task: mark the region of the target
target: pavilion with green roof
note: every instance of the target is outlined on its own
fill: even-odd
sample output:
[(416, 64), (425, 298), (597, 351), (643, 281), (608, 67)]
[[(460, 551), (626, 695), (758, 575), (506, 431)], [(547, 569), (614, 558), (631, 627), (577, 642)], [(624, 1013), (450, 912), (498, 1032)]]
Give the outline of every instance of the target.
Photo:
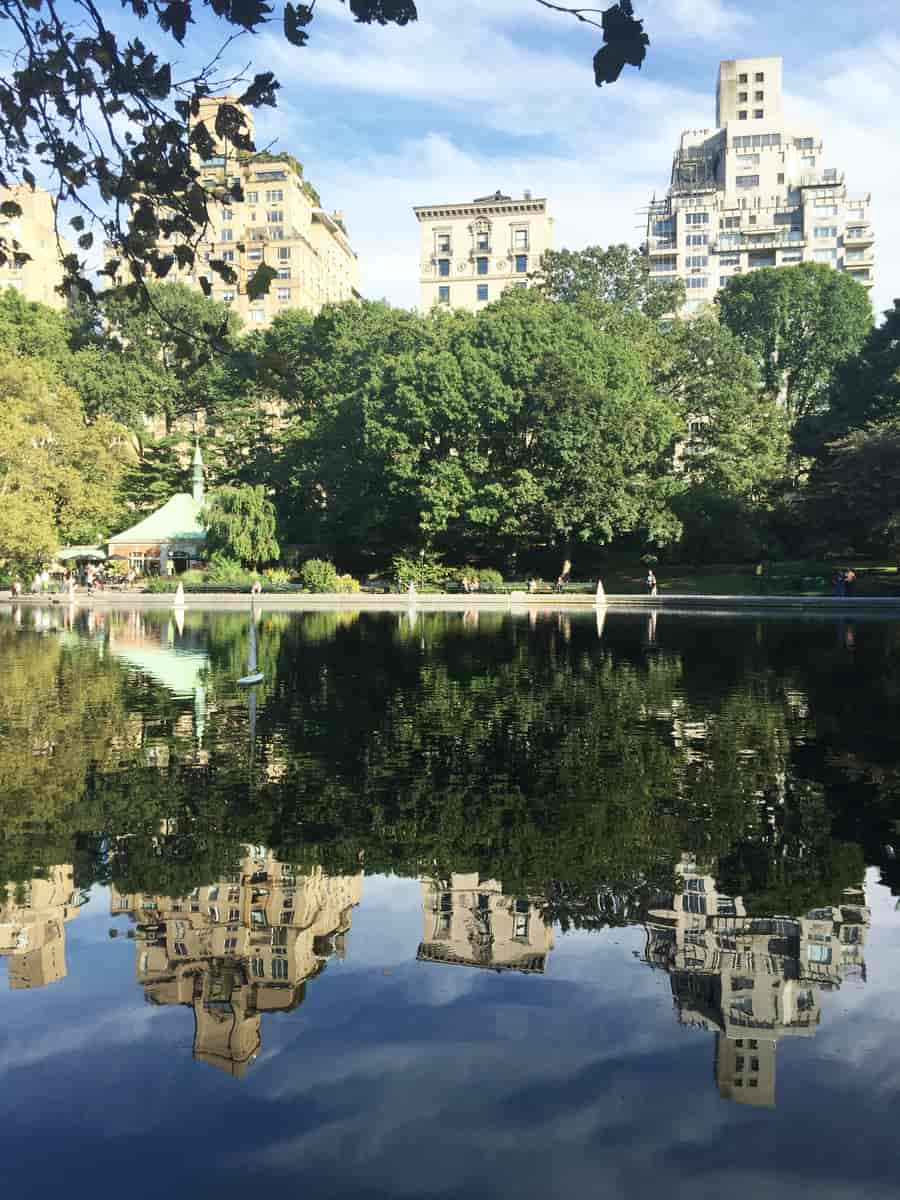
[(159, 508), (128, 529), (109, 538), (106, 544), (108, 556), (127, 559), (131, 567), (144, 574), (159, 572), (164, 575), (169, 573), (169, 562), (175, 572), (180, 572), (200, 564), (204, 560), (206, 533), (200, 519), (204, 501), (204, 478), (202, 457), (198, 443), (194, 451), (192, 477), (192, 492), (175, 494)]

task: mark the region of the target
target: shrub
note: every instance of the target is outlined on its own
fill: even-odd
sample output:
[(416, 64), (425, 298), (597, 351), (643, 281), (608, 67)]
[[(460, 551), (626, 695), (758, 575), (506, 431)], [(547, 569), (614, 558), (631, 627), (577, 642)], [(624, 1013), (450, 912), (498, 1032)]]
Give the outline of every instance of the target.
[(211, 557), (208, 568), (207, 577), (210, 582), (225, 584), (252, 584), (257, 577), (254, 573), (245, 569), (239, 561), (218, 552)]
[(480, 590), (490, 592), (496, 592), (503, 591), (504, 587), (504, 582), (502, 574), (498, 571), (492, 568), (480, 568), (476, 573), (479, 583)]
[(400, 590), (407, 590), (410, 583), (414, 583), (419, 590), (441, 590), (453, 572), (432, 555), (418, 558), (397, 554), (392, 560), (392, 574)]
[(276, 586), (290, 584), (292, 577), (291, 572), (286, 569), (278, 567), (267, 568), (263, 573), (264, 576), (271, 584)]
[(338, 575), (333, 563), (323, 559), (310, 559), (303, 563), (299, 573), (301, 583), (304, 589), (316, 593), (332, 593), (341, 590), (338, 585)]
[(360, 582), (349, 574), (345, 574), (337, 577), (337, 582), (336, 591), (343, 593), (358, 593), (360, 590)]
[(145, 586), (145, 591), (152, 593), (174, 593), (177, 589), (178, 583), (178, 579), (173, 577), (168, 577), (154, 576), (147, 579)]

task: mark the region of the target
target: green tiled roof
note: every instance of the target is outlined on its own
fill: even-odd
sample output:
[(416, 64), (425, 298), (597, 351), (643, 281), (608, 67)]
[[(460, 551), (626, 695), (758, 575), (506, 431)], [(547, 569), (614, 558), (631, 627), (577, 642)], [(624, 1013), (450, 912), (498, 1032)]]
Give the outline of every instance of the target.
[(199, 519), (202, 506), (190, 493), (180, 493), (172, 497), (161, 507), (130, 528), (108, 539), (108, 545), (113, 546), (118, 543), (146, 543), (189, 540), (205, 541), (205, 531)]

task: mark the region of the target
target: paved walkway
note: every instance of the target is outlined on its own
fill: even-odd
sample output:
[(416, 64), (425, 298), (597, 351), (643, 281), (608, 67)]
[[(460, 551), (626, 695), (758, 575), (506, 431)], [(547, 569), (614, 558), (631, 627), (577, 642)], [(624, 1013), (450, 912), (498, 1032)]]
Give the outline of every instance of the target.
[[(404, 611), (413, 606), (419, 611), (520, 610), (594, 610), (598, 605), (593, 593), (546, 593), (474, 594), (420, 593), (412, 604), (406, 594), (357, 593), (353, 594), (287, 594), (263, 593), (255, 599), (259, 609), (300, 610), (338, 609), (380, 611)], [(606, 594), (599, 606), (611, 609), (732, 612), (737, 611), (797, 611), (835, 614), (866, 611), (900, 615), (900, 597), (836, 597), (826, 596), (730, 594), (663, 594), (653, 597), (641, 594)], [(83, 608), (106, 609), (122, 608), (173, 609), (173, 594), (133, 592), (76, 593), (76, 606)], [(185, 610), (224, 610), (245, 609), (249, 603), (249, 593), (188, 593), (185, 598)], [(65, 593), (39, 596), (24, 595), (14, 603), (31, 606), (68, 605)], [(0, 602), (12, 603), (9, 591), (0, 593)]]

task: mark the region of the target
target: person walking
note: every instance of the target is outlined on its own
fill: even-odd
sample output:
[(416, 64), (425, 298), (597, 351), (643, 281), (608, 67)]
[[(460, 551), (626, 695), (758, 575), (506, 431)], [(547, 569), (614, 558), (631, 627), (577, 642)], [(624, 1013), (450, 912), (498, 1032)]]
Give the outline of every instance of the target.
[(852, 597), (854, 594), (857, 577), (855, 571), (851, 568), (845, 572), (844, 580), (846, 597)]
[(569, 582), (571, 575), (572, 565), (570, 560), (566, 559), (563, 564), (561, 572), (557, 580), (556, 587), (557, 592), (562, 592)]
[(658, 586), (656, 577), (651, 568), (648, 568), (648, 572), (646, 580), (646, 586), (648, 595), (655, 597), (658, 593)]

